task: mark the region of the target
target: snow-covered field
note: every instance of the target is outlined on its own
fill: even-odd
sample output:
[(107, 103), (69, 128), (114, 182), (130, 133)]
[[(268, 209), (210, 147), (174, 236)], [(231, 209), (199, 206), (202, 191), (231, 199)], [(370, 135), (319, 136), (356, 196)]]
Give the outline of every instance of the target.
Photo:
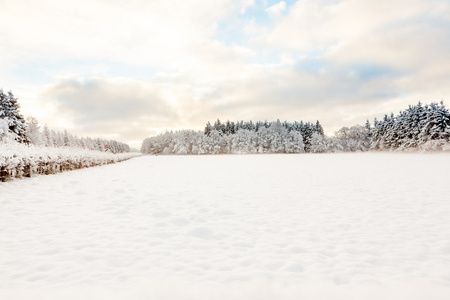
[(450, 299), (450, 154), (396, 154), (362, 153), (358, 154), (291, 155), (149, 156), (137, 158), (122, 163), (15, 181), (0, 184), (0, 299), (256, 299)]

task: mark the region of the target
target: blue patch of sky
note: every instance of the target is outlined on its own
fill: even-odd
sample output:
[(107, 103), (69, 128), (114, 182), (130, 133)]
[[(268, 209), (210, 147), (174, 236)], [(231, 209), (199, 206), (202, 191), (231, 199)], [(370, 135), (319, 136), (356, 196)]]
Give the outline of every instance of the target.
[[(247, 24), (253, 23), (258, 26), (269, 26), (272, 21), (266, 9), (280, 2), (275, 0), (256, 0), (254, 4), (246, 9), (244, 13), (239, 14), (231, 18), (218, 23), (216, 37), (217, 39), (222, 41), (229, 45), (234, 44), (245, 44), (248, 38), (243, 29)], [(286, 8), (282, 14), (287, 14), (291, 6), (297, 2), (297, 0), (285, 0)]]
[[(258, 27), (267, 27), (271, 25), (272, 20), (266, 10), (267, 8), (280, 2), (276, 0), (256, 0), (254, 4), (247, 8), (245, 12), (235, 16), (222, 22), (218, 23), (215, 38), (223, 42), (228, 45), (250, 46), (250, 41), (251, 37), (245, 32), (244, 28), (249, 25), (253, 24)], [(257, 57), (250, 59), (249, 63), (264, 63), (269, 64), (280, 63), (282, 51), (263, 49), (256, 49), (252, 48), (258, 52)], [(284, 16), (288, 13), (291, 6), (295, 4), (298, 0), (283, 0), (286, 4), (286, 8), (283, 12)]]
[(403, 94), (398, 91), (390, 90), (392, 91), (385, 91), (376, 93), (370, 96), (373, 98), (380, 99), (382, 99), (395, 98), (400, 96)]
[(257, 24), (261, 25), (262, 24), (267, 24), (271, 21), (268, 13), (266, 9), (281, 2), (285, 2), (287, 8), (282, 12), (283, 16), (287, 14), (291, 6), (295, 4), (298, 0), (286, 0), (282, 1), (272, 0), (257, 0), (254, 5), (247, 8), (244, 14), (241, 15), (242, 18), (249, 20), (253, 20)]
[(245, 33), (243, 29), (246, 23), (241, 20), (236, 20), (236, 22), (230, 23), (226, 22), (222, 22), (217, 25), (217, 31), (215, 37), (218, 40), (225, 43), (227, 45), (241, 45), (245, 46), (248, 41), (248, 37)]
[(54, 61), (42, 60), (37, 61), (30, 61), (17, 64), (11, 71), (11, 75), (26, 81), (39, 84), (43, 84), (52, 82), (55, 76), (60, 76), (66, 74), (75, 74), (82, 77), (99, 77), (103, 76), (120, 77), (147, 79), (153, 77), (157, 70), (149, 67), (132, 66), (123, 64), (105, 61), (73, 60)]
[(297, 54), (292, 54), (292, 58), (296, 60), (295, 69), (299, 71), (310, 73), (317, 73), (322, 71), (326, 69), (329, 64), (323, 59), (323, 55), (327, 54), (325, 50), (318, 50), (302, 53), (299, 58), (295, 58), (295, 55), (299, 56), (298, 52)]
[(300, 71), (301, 71), (309, 73), (317, 73), (321, 71), (325, 68), (325, 64), (323, 60), (317, 57), (307, 57), (307, 58), (299, 60), (296, 64), (295, 68)]
[(397, 75), (395, 74), (399, 73), (391, 68), (385, 66), (367, 63), (363, 64), (354, 65), (349, 67), (350, 72), (354, 73), (357, 77), (359, 79), (364, 81), (369, 80), (379, 77)]
[(400, 71), (394, 69), (388, 66), (371, 63), (363, 63), (343, 65), (336, 65), (329, 61), (322, 59), (320, 53), (313, 53), (309, 56), (303, 57), (296, 62), (295, 67), (296, 71), (312, 74), (316, 74), (325, 71), (328, 73), (334, 74), (337, 76), (346, 76), (350, 75), (354, 78), (360, 81), (367, 81), (387, 76), (392, 77), (401, 75)]
[(448, 28), (450, 27), (450, 23), (449, 20), (448, 20), (443, 17), (439, 17), (441, 18), (436, 18), (429, 20), (425, 20), (427, 21), (423, 24), (431, 28)]
[(257, 56), (254, 57), (248, 61), (249, 63), (260, 64), (278, 64), (280, 63), (283, 52), (274, 50), (263, 51), (259, 52)]
[(37, 62), (33, 61), (31, 62), (22, 62), (16, 65), (10, 71), (11, 75), (25, 81), (34, 83), (39, 84), (45, 84), (51, 82), (51, 77), (48, 72), (47, 67), (44, 62)]

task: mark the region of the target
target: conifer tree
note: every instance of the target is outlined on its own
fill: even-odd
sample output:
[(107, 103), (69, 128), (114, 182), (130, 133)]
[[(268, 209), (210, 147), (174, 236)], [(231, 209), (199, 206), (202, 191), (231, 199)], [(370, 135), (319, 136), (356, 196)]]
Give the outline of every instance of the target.
[(324, 131), (322, 126), (319, 121), (318, 119), (316, 122), (316, 124), (314, 130), (317, 133), (321, 135), (324, 135)]
[(208, 121), (206, 126), (204, 130), (204, 134), (208, 136), (209, 136), (211, 132), (213, 129), (213, 128), (209, 121)]
[(26, 133), (26, 126), (25, 119), (19, 111), (20, 106), (19, 105), (16, 98), (13, 96), (12, 92), (4, 93), (2, 89), (0, 89), (0, 118), (8, 120), (9, 131), (13, 133), (16, 141), (23, 143), (29, 143)]

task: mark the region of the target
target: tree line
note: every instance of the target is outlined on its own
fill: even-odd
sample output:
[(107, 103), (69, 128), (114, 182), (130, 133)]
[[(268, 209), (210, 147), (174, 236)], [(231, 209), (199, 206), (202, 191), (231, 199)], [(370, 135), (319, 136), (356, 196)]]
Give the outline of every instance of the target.
[(227, 121), (223, 124), (218, 118), (213, 125), (208, 121), (203, 132), (188, 130), (173, 132), (167, 132), (154, 137), (145, 138), (140, 152), (148, 154), (209, 154), (232, 153), (313, 153), (381, 151), (379, 150), (396, 151), (405, 151), (450, 150), (450, 113), (443, 103), (433, 103), (424, 105), (420, 102), (416, 105), (411, 105), (396, 116), (392, 113), (381, 120), (374, 119), (373, 126), (368, 119), (364, 126), (356, 125), (349, 127), (343, 127), (330, 136), (325, 135), (320, 122), (312, 123), (303, 121), (290, 123), (286, 121), (282, 122), (278, 120), (274, 122), (261, 121), (255, 122), (233, 122)]
[(74, 148), (96, 150), (106, 152), (121, 153), (130, 152), (130, 148), (128, 144), (112, 140), (107, 140), (98, 138), (94, 139), (87, 137), (78, 138), (78, 137), (69, 133), (65, 129), (63, 132), (49, 129), (47, 125), (41, 128), (37, 119), (31, 116), (25, 119), (20, 112), (20, 106), (17, 100), (11, 92), (4, 93), (0, 88), (0, 121), (6, 122), (7, 130), (0, 130), (0, 138), (9, 135), (17, 142), (32, 145), (50, 147), (69, 147)]
[(305, 149), (302, 135), (297, 131), (289, 131), (283, 126), (281, 122), (272, 122), (269, 127), (260, 127), (258, 131), (253, 130), (241, 129), (232, 134), (225, 134), (213, 128), (208, 134), (200, 131), (185, 130), (174, 132), (168, 132), (144, 140), (141, 149), (141, 153), (154, 154), (221, 154), (232, 153), (236, 154), (249, 153), (303, 153)]
[(300, 122), (295, 121), (292, 123), (286, 122), (288, 121), (280, 122), (278, 119), (276, 122), (261, 121), (253, 122), (252, 120), (244, 122), (243, 120), (236, 122), (231, 121), (227, 120), (224, 124), (218, 118), (212, 126), (210, 122), (207, 122), (204, 130), (204, 134), (209, 136), (214, 129), (221, 135), (219, 136), (236, 134), (240, 130), (245, 130), (253, 132), (259, 132), (263, 128), (267, 129), (271, 128), (274, 123), (278, 127), (280, 126), (286, 129), (289, 134), (292, 130), (301, 134), (306, 152), (309, 152), (310, 144), (311, 139), (314, 133), (324, 135), (324, 131), (322, 126), (318, 120), (314, 123), (300, 121)]
[[(392, 113), (380, 120), (374, 119), (373, 126), (368, 120), (364, 126), (358, 125), (343, 127), (330, 136), (325, 135), (319, 120), (314, 123), (299, 121), (290, 122), (277, 120), (272, 122), (262, 121), (230, 121), (222, 122), (218, 119), (212, 124), (208, 121), (203, 131), (184, 130), (175, 132), (167, 132), (154, 137), (145, 138), (140, 151), (147, 154), (205, 154), (238, 153), (313, 153), (371, 151), (383, 150), (394, 151), (437, 150), (450, 150), (450, 113), (442, 101), (438, 103), (410, 105), (396, 115)], [(79, 138), (66, 131), (62, 132), (49, 129), (46, 125), (41, 129), (36, 118), (30, 116), (25, 120), (19, 111), (19, 105), (12, 92), (5, 93), (0, 88), (0, 142), (7, 134), (20, 143), (51, 147), (67, 147), (105, 151), (116, 153), (129, 152), (130, 148), (127, 144), (112, 140), (85, 138)]]

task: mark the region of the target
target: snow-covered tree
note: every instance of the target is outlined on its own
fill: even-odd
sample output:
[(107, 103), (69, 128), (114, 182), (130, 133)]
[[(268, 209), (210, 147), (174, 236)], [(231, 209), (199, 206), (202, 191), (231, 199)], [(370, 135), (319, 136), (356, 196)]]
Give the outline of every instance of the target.
[(26, 130), (27, 136), (31, 144), (38, 145), (43, 145), (44, 143), (44, 136), (42, 132), (41, 133), (39, 124), (38, 120), (35, 117), (31, 116), (28, 116), (26, 120), (26, 126), (27, 124)]
[(12, 141), (14, 136), (10, 131), (9, 128), (9, 123), (7, 119), (4, 119), (0, 118), (0, 143), (7, 143)]
[(396, 116), (387, 116), (381, 121), (375, 120), (372, 135), (372, 149), (379, 150), (384, 149), (394, 151), (414, 149), (422, 149), (423, 145), (427, 144), (429, 148), (435, 148), (439, 145), (450, 141), (450, 112), (445, 108), (444, 104), (431, 103), (430, 105), (423, 105), (419, 102), (416, 106), (409, 106), (406, 110), (402, 111)]
[[(204, 133), (209, 136), (212, 130), (217, 130), (221, 136), (226, 135), (232, 135), (237, 134), (239, 130), (244, 130), (252, 132), (259, 132), (262, 130), (267, 129), (272, 127), (275, 128), (279, 126), (286, 129), (288, 134), (295, 130), (303, 137), (304, 150), (309, 153), (310, 141), (314, 132), (324, 136), (324, 132), (322, 126), (318, 120), (315, 124), (308, 122), (304, 123), (303, 121), (290, 123), (286, 121), (282, 122), (278, 120), (275, 122), (260, 121), (254, 122), (251, 120), (247, 122), (242, 121), (242, 120), (235, 123), (228, 120), (223, 124), (218, 118), (212, 127), (209, 121), (204, 129)], [(257, 152), (266, 151), (263, 146), (258, 146)], [(273, 149), (269, 151), (276, 151), (280, 152), (285, 151), (280, 149), (277, 150)], [(275, 147), (276, 139), (271, 147)]]
[(328, 137), (327, 137), (318, 133), (314, 133), (311, 139), (310, 144), (310, 152), (313, 153), (322, 153), (331, 152), (330, 150), (330, 146), (329, 142)]
[(358, 125), (356, 125), (349, 128), (348, 127), (344, 127), (339, 130), (335, 133), (335, 137), (339, 140), (339, 142), (342, 146), (342, 150), (345, 152), (368, 151), (371, 146), (371, 140), (370, 135), (371, 133), (368, 128)]
[(419, 143), (425, 143), (429, 140), (449, 140), (450, 136), (450, 114), (441, 101), (441, 104), (433, 103), (425, 107), (425, 115), (422, 119), (422, 124), (419, 136)]
[[(236, 133), (225, 134), (228, 131), (221, 132), (215, 129), (210, 130), (209, 135), (199, 132), (185, 130), (174, 132), (167, 132), (154, 137), (145, 139), (142, 144), (141, 152), (151, 154), (217, 154), (232, 153), (236, 154), (251, 153), (300, 153), (304, 152), (303, 138), (299, 132), (295, 131), (290, 132), (282, 126), (281, 122), (277, 121), (267, 128), (260, 125), (258, 131), (256, 131), (256, 124), (252, 127), (250, 122), (245, 126), (252, 129), (238, 128)], [(228, 128), (234, 127), (236, 123), (230, 122)], [(216, 125), (222, 123), (216, 122)]]
[(0, 119), (5, 119), (8, 121), (8, 125), (9, 131), (14, 134), (14, 139), (22, 143), (28, 143), (29, 141), (26, 134), (26, 123), (24, 118), (19, 111), (20, 106), (11, 91), (5, 94), (1, 88), (0, 91)]
[(53, 141), (52, 133), (48, 127), (46, 123), (44, 126), (43, 132), (44, 138), (43, 136), (45, 146), (48, 147), (52, 147), (54, 146)]

